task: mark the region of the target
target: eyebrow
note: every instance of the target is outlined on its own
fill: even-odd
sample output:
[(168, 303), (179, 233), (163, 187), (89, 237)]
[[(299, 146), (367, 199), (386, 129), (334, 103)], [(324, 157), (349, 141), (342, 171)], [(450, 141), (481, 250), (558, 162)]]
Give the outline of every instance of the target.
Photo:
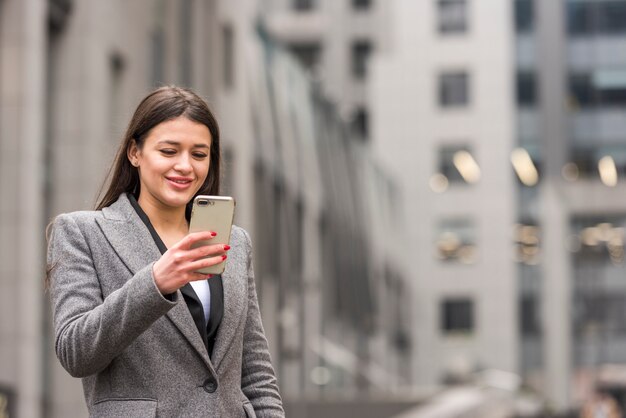
[[(172, 140), (161, 140), (157, 142), (157, 144), (161, 144), (163, 143), (172, 145), (176, 146), (180, 146), (180, 142)], [(194, 148), (205, 148), (209, 149), (210, 147), (207, 145), (203, 143), (198, 143), (193, 145)]]

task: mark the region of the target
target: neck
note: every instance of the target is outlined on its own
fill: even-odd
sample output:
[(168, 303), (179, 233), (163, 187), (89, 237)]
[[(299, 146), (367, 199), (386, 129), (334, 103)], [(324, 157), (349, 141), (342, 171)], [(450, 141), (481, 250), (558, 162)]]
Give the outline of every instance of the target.
[(139, 205), (146, 214), (150, 220), (155, 229), (162, 232), (187, 231), (188, 227), (187, 221), (185, 215), (185, 206), (179, 207), (168, 207), (157, 201), (153, 198), (147, 197), (142, 192), (137, 200)]

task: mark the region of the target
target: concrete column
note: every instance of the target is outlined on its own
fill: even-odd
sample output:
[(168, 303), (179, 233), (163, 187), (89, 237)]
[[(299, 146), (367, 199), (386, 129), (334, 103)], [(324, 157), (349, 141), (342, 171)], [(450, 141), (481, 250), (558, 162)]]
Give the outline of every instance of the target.
[(566, 116), (565, 106), (566, 66), (566, 45), (563, 1), (537, 1), (536, 8), (539, 88), (540, 104), (540, 121), (543, 149), (544, 175), (540, 192), (541, 208), (542, 245), (543, 249), (542, 265), (543, 271), (542, 301), (545, 383), (546, 394), (553, 407), (558, 411), (565, 411), (570, 404), (571, 368), (572, 349), (571, 338), (571, 266), (565, 244), (569, 229), (569, 213), (561, 193), (563, 180), (560, 173), (567, 157)]
[(11, 387), (16, 393), (17, 417), (41, 417), (42, 347), (43, 253), (45, 247), (44, 224), (42, 217), (43, 138), (44, 134), (46, 5), (45, 0), (5, 0), (0, 6), (0, 228), (0, 340), (0, 383)]

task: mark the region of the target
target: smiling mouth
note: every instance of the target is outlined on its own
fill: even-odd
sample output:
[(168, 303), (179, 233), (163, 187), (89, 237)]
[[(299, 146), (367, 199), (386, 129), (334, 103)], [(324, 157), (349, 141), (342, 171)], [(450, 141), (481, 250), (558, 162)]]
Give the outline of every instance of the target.
[(187, 185), (191, 183), (193, 181), (190, 179), (186, 179), (174, 178), (166, 177), (167, 180), (173, 183), (180, 185)]

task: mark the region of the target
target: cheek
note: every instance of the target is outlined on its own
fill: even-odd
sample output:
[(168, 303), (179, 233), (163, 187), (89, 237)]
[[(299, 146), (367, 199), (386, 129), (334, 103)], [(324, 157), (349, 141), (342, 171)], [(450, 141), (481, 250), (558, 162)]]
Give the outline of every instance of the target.
[(203, 180), (203, 182), (206, 178), (209, 172), (209, 164), (207, 163), (203, 164), (200, 164), (197, 168), (198, 177), (201, 177)]
[(142, 165), (141, 164), (140, 176), (153, 178), (162, 176), (166, 172), (168, 171), (169, 167), (166, 161), (158, 159), (145, 159)]

